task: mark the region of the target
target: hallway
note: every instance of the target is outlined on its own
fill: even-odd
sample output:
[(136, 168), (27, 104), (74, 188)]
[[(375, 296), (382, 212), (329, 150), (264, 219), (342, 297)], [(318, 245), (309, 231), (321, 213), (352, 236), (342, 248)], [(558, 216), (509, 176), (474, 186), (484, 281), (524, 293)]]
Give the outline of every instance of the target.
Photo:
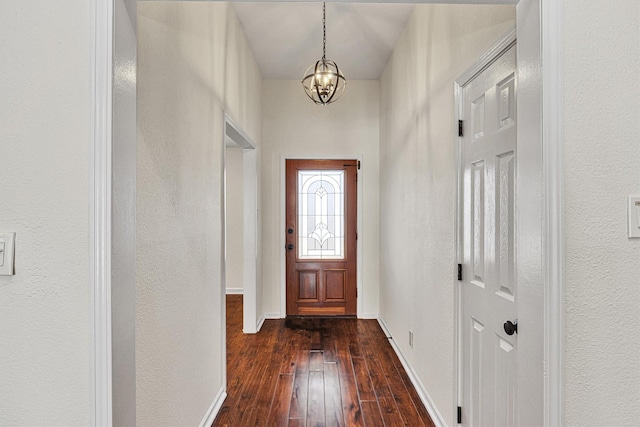
[(384, 334), (375, 320), (335, 319), (266, 320), (259, 335), (242, 335), (242, 295), (227, 295), (227, 338), (228, 396), (213, 426), (397, 426), (434, 426), (410, 380)]
[[(378, 421), (416, 425), (427, 418), (416, 393), (436, 426), (497, 425), (567, 427), (637, 426), (640, 412), (640, 78), (640, 0), (581, 0), (342, 0), (326, 2), (327, 58), (338, 63), (349, 85), (338, 102), (321, 108), (307, 97), (300, 81), (325, 50), (322, 1), (199, 1), (71, 0), (63, 2), (6, 1), (0, 19), (3, 81), (0, 85), (0, 170), (0, 426), (208, 426), (219, 425), (311, 424), (317, 414), (319, 424)], [(385, 338), (374, 321), (332, 320), (286, 328), (286, 159), (361, 160), (358, 183), (357, 314), (382, 324)], [(470, 112), (460, 108), (460, 81), (483, 72), (474, 65), (515, 29), (517, 71), (491, 94), (469, 94)], [(474, 173), (459, 174), (464, 133), (480, 149), (488, 127), (516, 124), (516, 152), (469, 160)], [(490, 322), (461, 320), (470, 279), (516, 306), (515, 311), (496, 309)], [(255, 182), (255, 194), (242, 193), (242, 208), (229, 212), (242, 226), (242, 236), (228, 235), (226, 182)], [(225, 158), (229, 118), (255, 147), (239, 168)], [(244, 328), (251, 333), (268, 318), (259, 335), (241, 335), (239, 309), (226, 325), (226, 292), (244, 294)], [(487, 387), (464, 379), (481, 372), (480, 365), (494, 368), (503, 384), (513, 384), (514, 401), (495, 391), (496, 375), (484, 375)], [(482, 335), (512, 363), (493, 363), (477, 345)], [(498, 414), (492, 398), (513, 422), (475, 420)], [(234, 256), (244, 262), (234, 280), (226, 260)], [(485, 192), (486, 185), (500, 184), (502, 200)], [(516, 250), (497, 267), (493, 263), (509, 245)], [(506, 322), (514, 342), (495, 335)], [(474, 210), (473, 232), (458, 223), (468, 219)], [(464, 397), (472, 391), (485, 399), (474, 404)], [(501, 113), (487, 113), (500, 94)], [(226, 251), (229, 238), (244, 250)], [(498, 228), (504, 229), (506, 239), (494, 239)], [(227, 325), (232, 346), (227, 356)]]

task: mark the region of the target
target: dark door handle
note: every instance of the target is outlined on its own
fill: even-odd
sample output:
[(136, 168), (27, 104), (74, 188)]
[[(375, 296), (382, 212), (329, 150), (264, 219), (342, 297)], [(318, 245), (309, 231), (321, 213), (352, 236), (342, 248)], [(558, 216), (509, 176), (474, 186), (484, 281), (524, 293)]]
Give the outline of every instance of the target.
[(286, 247), (286, 249), (291, 250), (295, 249), (294, 248), (294, 245), (292, 244), (288, 244)]
[(518, 326), (518, 322), (516, 319), (514, 323), (510, 321), (505, 322), (503, 326), (504, 326), (505, 333), (510, 336), (514, 334), (515, 333), (517, 333), (518, 329), (517, 324)]
[(293, 234), (294, 231), (293, 228), (289, 228), (287, 231), (288, 234)]

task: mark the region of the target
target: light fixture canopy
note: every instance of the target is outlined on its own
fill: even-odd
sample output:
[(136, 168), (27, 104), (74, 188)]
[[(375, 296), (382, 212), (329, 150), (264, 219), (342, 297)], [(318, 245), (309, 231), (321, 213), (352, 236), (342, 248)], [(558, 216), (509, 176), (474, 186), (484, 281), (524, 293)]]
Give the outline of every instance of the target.
[(305, 92), (309, 98), (317, 104), (326, 105), (338, 100), (344, 92), (346, 85), (346, 80), (342, 72), (334, 61), (326, 59), (326, 3), (323, 2), (323, 57), (305, 71), (302, 82)]

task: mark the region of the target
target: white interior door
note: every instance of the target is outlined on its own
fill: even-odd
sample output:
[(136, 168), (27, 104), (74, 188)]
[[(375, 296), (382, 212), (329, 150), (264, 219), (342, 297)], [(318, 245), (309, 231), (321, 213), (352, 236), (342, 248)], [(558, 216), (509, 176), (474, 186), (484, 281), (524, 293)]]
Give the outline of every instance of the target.
[(505, 325), (507, 321), (517, 324), (515, 269), (515, 234), (516, 154), (516, 47), (512, 46), (462, 88), (461, 104), (464, 135), (461, 144), (462, 174), (461, 202), (462, 212), (460, 228), (462, 233), (461, 249), (462, 271), (461, 295), (462, 299), (461, 327), (462, 331), (462, 425), (491, 427), (516, 425), (517, 371), (517, 332), (507, 333)]

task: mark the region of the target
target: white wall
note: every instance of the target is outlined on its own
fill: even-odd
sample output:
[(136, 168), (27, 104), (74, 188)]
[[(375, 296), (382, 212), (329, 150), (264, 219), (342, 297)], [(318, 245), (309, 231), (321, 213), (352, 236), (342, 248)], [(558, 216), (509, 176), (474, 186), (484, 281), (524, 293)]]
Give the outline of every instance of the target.
[(225, 384), (224, 297), (222, 262), (222, 214), (223, 108), (259, 146), (261, 137), (261, 77), (232, 8), (226, 3), (196, 2), (139, 2), (138, 7), (139, 42), (138, 55), (137, 266), (137, 316), (136, 327), (137, 387), (137, 421), (139, 425), (198, 425)]
[(363, 246), (362, 267), (362, 288), (359, 295), (363, 304), (362, 316), (377, 316), (379, 303), (379, 178), (378, 144), (379, 140), (379, 81), (348, 81), (346, 91), (341, 99), (328, 106), (315, 105), (307, 98), (299, 81), (264, 80), (263, 85), (263, 142), (262, 205), (263, 219), (262, 250), (263, 258), (264, 310), (269, 316), (278, 317), (285, 314), (286, 309), (281, 303), (283, 285), (284, 217), (281, 195), (283, 191), (283, 158), (302, 158), (347, 157), (362, 156), (362, 168), (359, 172), (363, 190), (362, 203), (358, 208), (362, 213), (363, 224), (358, 233)]
[[(473, 6), (417, 5), (407, 24), (381, 79), (380, 112), (380, 203), (381, 255), (380, 315), (446, 423), (454, 426), (454, 331), (455, 189), (456, 169), (455, 156), (457, 120), (454, 107), (454, 81), (503, 35), (515, 25), (515, 8), (511, 6)], [(409, 329), (414, 330), (414, 348), (409, 347)]]
[(64, 3), (20, 2), (2, 1), (0, 17), (0, 54), (2, 58), (2, 78), (0, 82), (0, 182), (0, 231), (17, 231), (15, 258), (16, 276), (0, 276), (0, 425), (57, 425), (82, 426), (90, 424), (92, 407), (91, 299), (89, 265), (89, 171), (91, 123), (90, 50), (89, 2), (74, 0)]
[(626, 200), (628, 195), (640, 193), (640, 24), (640, 3), (635, 0), (626, 0), (609, 3), (593, 0), (579, 2), (565, 1), (565, 74), (565, 176), (566, 230), (566, 326), (565, 376), (566, 426), (636, 425), (640, 416), (640, 255), (640, 240), (627, 238)]
[(227, 147), (225, 160), (226, 178), (226, 210), (227, 214), (226, 219), (226, 288), (228, 293), (238, 293), (242, 291), (243, 287), (244, 264), (243, 201), (243, 148)]

